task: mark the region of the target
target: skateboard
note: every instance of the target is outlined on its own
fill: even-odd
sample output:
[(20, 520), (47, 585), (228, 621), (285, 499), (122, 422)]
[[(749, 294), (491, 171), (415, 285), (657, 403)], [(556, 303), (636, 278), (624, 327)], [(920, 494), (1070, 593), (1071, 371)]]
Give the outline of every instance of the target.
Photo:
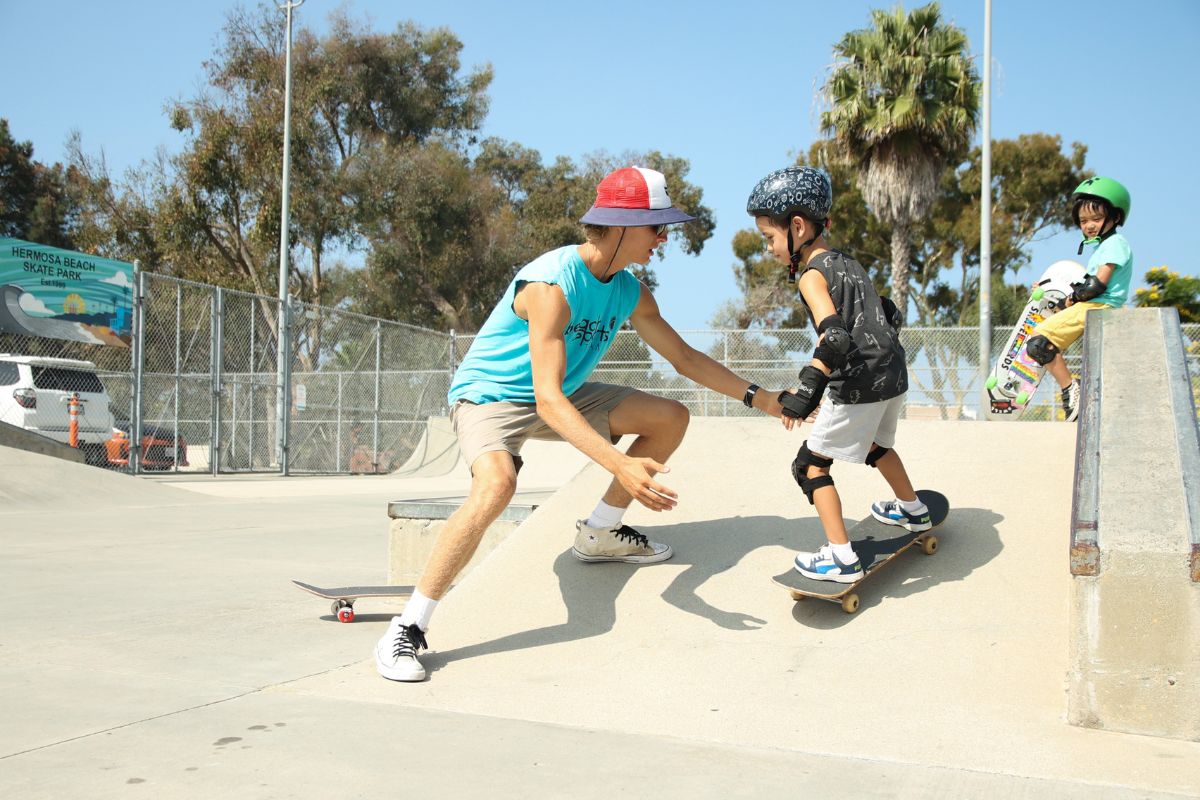
[[(880, 522), (871, 516), (859, 522), (848, 532), (853, 548), (863, 565), (863, 575), (855, 583), (841, 583), (808, 578), (793, 568), (782, 574), (772, 578), (773, 582), (787, 589), (795, 602), (810, 597), (838, 603), (847, 614), (854, 614), (859, 608), (860, 599), (856, 589), (872, 575), (909, 548), (917, 546), (927, 555), (933, 555), (938, 550), (938, 538), (931, 534), (948, 518), (949, 504), (945, 496), (935, 491), (920, 490), (916, 493), (929, 509), (933, 527), (926, 531), (914, 533), (898, 526), (893, 526)], [(821, 542), (812, 542), (811, 550), (823, 543), (824, 535), (820, 534)]]
[(333, 600), (331, 611), (340, 622), (347, 623), (354, 621), (354, 604), (357, 599), (364, 597), (404, 597), (412, 594), (414, 587), (398, 585), (388, 586), (351, 586), (331, 588), (321, 588), (293, 579), (294, 584), (303, 590), (319, 597)]
[(985, 384), (989, 397), (991, 413), (1013, 415), (1024, 410), (1032, 398), (1045, 371), (1045, 367), (1039, 364), (1028, 355), (1025, 346), (1033, 331), (1043, 320), (1060, 309), (1063, 302), (1072, 292), (1071, 284), (1083, 280), (1086, 274), (1085, 268), (1076, 262), (1065, 260), (1053, 263), (1036, 282), (1030, 299), (1021, 313), (1018, 323), (1003, 349), (997, 362)]

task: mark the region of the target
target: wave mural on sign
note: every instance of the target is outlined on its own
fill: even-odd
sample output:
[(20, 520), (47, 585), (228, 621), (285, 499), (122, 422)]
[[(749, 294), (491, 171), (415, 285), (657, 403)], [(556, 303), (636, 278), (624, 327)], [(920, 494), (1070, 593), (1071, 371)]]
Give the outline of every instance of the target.
[(133, 266), (127, 263), (8, 238), (0, 238), (0, 332), (114, 346), (128, 347), (131, 339), (133, 281)]

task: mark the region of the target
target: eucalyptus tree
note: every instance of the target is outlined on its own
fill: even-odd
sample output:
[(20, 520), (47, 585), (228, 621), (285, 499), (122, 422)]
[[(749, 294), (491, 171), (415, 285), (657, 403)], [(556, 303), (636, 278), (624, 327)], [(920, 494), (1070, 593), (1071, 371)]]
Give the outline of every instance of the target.
[(828, 107), (821, 117), (823, 131), (835, 140), (840, 156), (858, 167), (857, 183), (871, 212), (890, 228), (891, 296), (901, 309), (907, 309), (912, 229), (926, 216), (936, 199), (944, 170), (964, 157), (975, 132), (980, 108), (980, 81), (968, 49), (967, 36), (958, 26), (943, 22), (939, 3), (931, 3), (906, 13), (900, 5), (890, 11), (872, 10), (872, 27), (849, 32), (833, 47), (837, 59), (822, 90)]

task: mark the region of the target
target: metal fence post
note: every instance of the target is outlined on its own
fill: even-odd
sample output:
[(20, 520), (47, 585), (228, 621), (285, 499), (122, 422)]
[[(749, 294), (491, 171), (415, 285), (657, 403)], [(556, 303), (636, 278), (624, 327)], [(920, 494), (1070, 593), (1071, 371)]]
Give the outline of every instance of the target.
[[(729, 330), (722, 331), (723, 345), (723, 358), (722, 363), (727, 369), (730, 368), (729, 355)], [(722, 393), (722, 416), (726, 417), (729, 416), (728, 407), (728, 398)]]
[(220, 474), (221, 428), (221, 413), (223, 336), (223, 289), (218, 286), (212, 297), (210, 333), (212, 337), (212, 345), (210, 354), (211, 368), (211, 418), (210, 459), (211, 474), (215, 476)]
[(372, 473), (379, 473), (379, 446), (381, 403), (381, 323), (377, 320), (375, 326), (375, 346), (374, 387), (373, 425), (372, 462)]
[(252, 301), (250, 305), (249, 355), (250, 377), (249, 391), (248, 440), (247, 447), (247, 469), (253, 470), (255, 457), (254, 440), (254, 424), (256, 412), (255, 399), (256, 379), (255, 375), (256, 363), (255, 348), (256, 344), (255, 323), (259, 307)]
[(146, 274), (140, 271), (138, 262), (135, 261), (136, 285), (133, 314), (134, 334), (133, 349), (134, 369), (129, 444), (129, 465), (133, 474), (139, 474), (141, 467), (143, 392), (144, 354), (145, 334), (144, 305)]
[(182, 284), (176, 282), (175, 337), (175, 364), (174, 387), (174, 422), (175, 440), (173, 444), (174, 454), (173, 472), (178, 473), (179, 469), (179, 457), (178, 442), (180, 434), (180, 412), (182, 357)]
[(335, 442), (335, 472), (341, 472), (342, 464), (342, 441), (341, 437), (343, 416), (342, 412), (343, 398), (343, 374), (340, 370), (337, 374), (337, 404), (336, 419)]
[(291, 306), (288, 298), (281, 298), (279, 302), (279, 357), (281, 361), (277, 366), (279, 376), (278, 421), (279, 464), (281, 476), (289, 476), (289, 435), (291, 407), (292, 378), (291, 373)]

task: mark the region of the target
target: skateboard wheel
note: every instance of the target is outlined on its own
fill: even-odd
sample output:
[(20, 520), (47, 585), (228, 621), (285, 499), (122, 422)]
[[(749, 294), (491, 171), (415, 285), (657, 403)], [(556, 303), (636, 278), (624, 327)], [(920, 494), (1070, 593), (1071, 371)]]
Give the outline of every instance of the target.
[(1016, 403), (1023, 406), (1028, 403), (1029, 397), (1028, 392), (1020, 392), (1015, 399)]
[(985, 384), (986, 389), (991, 390), (997, 386), (998, 382), (998, 378), (993, 375), (988, 378)]
[(853, 614), (858, 610), (860, 601), (859, 597), (856, 593), (852, 593), (845, 596), (841, 602), (841, 606), (844, 612), (848, 614)]
[(932, 555), (936, 553), (938, 548), (938, 540), (936, 536), (929, 535), (925, 537), (922, 543), (922, 551), (927, 555)]
[(1032, 300), (1036, 301), (1040, 301), (1044, 295), (1044, 288), (1038, 287), (1033, 291), (1032, 296)]
[(352, 606), (345, 606), (337, 611), (337, 617), (340, 622), (345, 623), (349, 623), (354, 620), (355, 616)]

